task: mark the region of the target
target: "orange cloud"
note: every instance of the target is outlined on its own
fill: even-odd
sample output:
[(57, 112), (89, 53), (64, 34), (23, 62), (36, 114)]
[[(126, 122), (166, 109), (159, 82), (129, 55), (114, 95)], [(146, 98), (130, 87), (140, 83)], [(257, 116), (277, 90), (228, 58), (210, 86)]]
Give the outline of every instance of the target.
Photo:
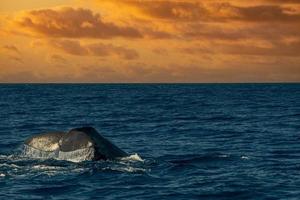
[(282, 56), (299, 57), (300, 55), (300, 41), (299, 41), (288, 44), (285, 44), (281, 42), (272, 42), (273, 46), (271, 47), (263, 47), (253, 46), (247, 45), (249, 46), (235, 45), (230, 45), (221, 47), (221, 51), (222, 51), (229, 54), (243, 55), (247, 55), (268, 56)]
[(50, 56), (49, 59), (51, 62), (63, 64), (67, 63), (67, 60), (63, 57), (59, 55), (55, 54), (54, 54)]
[(113, 23), (109, 22), (105, 22), (99, 14), (94, 14), (91, 10), (87, 9), (80, 8), (76, 9), (69, 7), (65, 7), (57, 10), (51, 9), (34, 10), (27, 12), (20, 17), (15, 23), (24, 30), (34, 34), (38, 34), (50, 37), (82, 38), (96, 38), (107, 39), (115, 37), (134, 38), (141, 38), (142, 36), (140, 32), (136, 29), (132, 27), (126, 26), (119, 26)]
[(244, 21), (261, 22), (299, 22), (300, 20), (300, 16), (299, 12), (291, 14), (290, 12), (295, 10), (291, 8), (282, 7), (277, 5), (263, 5), (244, 7), (233, 6), (229, 4), (223, 4), (220, 9), (224, 9), (224, 7), (231, 10), (236, 15), (234, 16), (230, 16), (229, 19), (236, 20)]
[(300, 55), (300, 41), (294, 41), (296, 42), (291, 42), (287, 44), (283, 42), (274, 42), (273, 41), (272, 46), (268, 47), (253, 45), (231, 44), (216, 44), (215, 43), (214, 48), (202, 47), (194, 47), (182, 48), (181, 51), (188, 54), (195, 55), (202, 53), (207, 54), (220, 54), (243, 55), (266, 56), (278, 56), (299, 57)]
[(49, 40), (49, 45), (54, 47), (60, 50), (64, 51), (64, 52), (72, 55), (81, 56), (89, 55), (89, 53), (88, 49), (82, 46), (79, 41), (69, 40), (51, 40), (50, 42)]
[[(94, 0), (94, 3), (83, 1), (76, 1), (73, 8), (52, 8), (27, 11), (23, 13), (9, 13), (7, 18), (0, 17), (0, 34), (3, 36), (0, 41), (0, 81), (21, 81), (48, 82), (187, 82), (243, 82), (300, 81), (300, 25), (300, 1), (294, 0), (254, 0), (250, 1), (232, 0)], [(28, 49), (20, 54), (16, 52)], [(16, 45), (8, 45), (7, 41)]]
[(296, 26), (295, 24), (289, 24), (284, 23), (279, 25), (275, 25), (270, 23), (254, 24), (248, 25), (250, 24), (244, 25), (244, 24), (232, 26), (226, 26), (223, 24), (210, 24), (194, 23), (187, 24), (177, 27), (182, 36), (180, 37), (196, 40), (206, 40), (213, 41), (211, 40), (236, 41), (242, 41), (248, 39), (257, 39), (269, 41), (277, 41), (287, 37), (294, 38), (300, 38), (300, 26)]
[(13, 56), (9, 56), (10, 59), (16, 62), (20, 63), (24, 63), (23, 59), (21, 57)]
[(281, 0), (262, 0), (262, 2), (268, 2), (282, 4), (300, 4), (300, 0), (283, 0), (285, 1)]
[[(126, 5), (134, 8), (142, 14), (154, 18), (161, 19), (187, 21), (219, 22), (230, 21), (242, 21), (261, 22), (270, 21), (299, 22), (300, 18), (299, 9), (298, 11), (290, 7), (283, 7), (280, 5), (270, 5), (266, 4), (252, 5), (245, 5), (241, 6), (232, 4), (231, 2), (235, 3), (238, 1), (209, 1), (193, 0), (195, 1), (187, 0), (176, 1), (166, 0), (155, 0), (151, 1), (145, 0), (109, 0), (115, 3)], [(274, 0), (273, 0), (273, 2), (279, 2)], [(294, 0), (293, 3), (298, 2)]]
[(65, 52), (66, 53), (73, 55), (82, 56), (100, 56), (98, 57), (116, 56), (122, 58), (122, 59), (131, 60), (139, 58), (139, 54), (134, 50), (119, 46), (115, 46), (110, 44), (98, 43), (83, 45), (78, 41), (70, 40), (52, 40), (48, 43), (52, 46)]
[(18, 48), (16, 46), (12, 45), (4, 45), (3, 48), (9, 51), (10, 51), (20, 54), (20, 52)]
[(45, 80), (41, 78), (40, 78), (33, 73), (32, 71), (24, 70), (23, 71), (17, 72), (12, 72), (2, 75), (0, 73), (0, 81), (5, 83), (6, 82), (10, 83), (12, 82), (23, 83), (38, 82), (42, 82)]

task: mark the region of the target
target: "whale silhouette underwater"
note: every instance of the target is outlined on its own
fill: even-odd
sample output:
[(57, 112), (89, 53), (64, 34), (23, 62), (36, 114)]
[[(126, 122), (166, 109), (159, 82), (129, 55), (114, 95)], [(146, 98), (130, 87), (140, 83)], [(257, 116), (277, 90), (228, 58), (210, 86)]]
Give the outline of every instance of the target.
[(128, 156), (128, 154), (116, 146), (111, 142), (107, 139), (100, 135), (94, 128), (90, 127), (82, 127), (73, 129), (67, 132), (51, 132), (35, 135), (25, 140), (24, 144), (23, 153), (24, 156), (34, 158), (41, 158), (52, 159), (65, 160), (74, 162), (78, 162), (92, 160), (113, 160)]

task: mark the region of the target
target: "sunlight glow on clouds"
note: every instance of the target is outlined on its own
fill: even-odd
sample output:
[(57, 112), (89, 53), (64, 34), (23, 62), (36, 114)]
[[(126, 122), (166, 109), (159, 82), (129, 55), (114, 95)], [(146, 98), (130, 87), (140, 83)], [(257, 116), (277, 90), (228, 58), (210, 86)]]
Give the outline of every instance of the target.
[(8, 1), (4, 0), (0, 15), (0, 82), (179, 82), (283, 82), (300, 81), (300, 0), (257, 0), (249, 1), (227, 0), (107, 0), (94, 0), (88, 1), (76, 0), (44, 1), (43, 5), (29, 0), (27, 4), (22, 3), (13, 9), (13, 5), (18, 4), (16, 0)]

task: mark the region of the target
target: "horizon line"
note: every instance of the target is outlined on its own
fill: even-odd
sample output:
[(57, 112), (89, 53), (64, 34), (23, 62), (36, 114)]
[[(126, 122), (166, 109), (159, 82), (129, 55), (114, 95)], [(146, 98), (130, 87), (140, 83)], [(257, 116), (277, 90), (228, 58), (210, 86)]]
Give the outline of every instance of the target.
[(298, 82), (281, 81), (283, 82), (278, 81), (280, 82), (0, 82), (0, 85), (19, 85), (24, 84), (33, 85), (54, 84), (52, 85), (65, 84), (70, 84), (68, 85), (77, 84), (101, 84), (105, 85), (109, 84), (113, 85), (130, 84), (150, 84), (148, 85), (155, 84), (164, 84), (168, 85), (175, 84), (300, 84), (300, 81)]

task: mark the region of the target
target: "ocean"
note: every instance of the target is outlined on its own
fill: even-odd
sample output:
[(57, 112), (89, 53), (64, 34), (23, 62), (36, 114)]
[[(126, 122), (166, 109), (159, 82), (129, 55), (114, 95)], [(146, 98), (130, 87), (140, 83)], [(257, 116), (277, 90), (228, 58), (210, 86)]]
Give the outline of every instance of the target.
[[(300, 84), (0, 84), (0, 199), (137, 199), (153, 199), (166, 200), (189, 199), (244, 199), (287, 199), (296, 200), (300, 199)], [(115, 161), (90, 161), (78, 163), (56, 160), (31, 159), (22, 156), (22, 144), (25, 139), (35, 134), (55, 130), (67, 131), (75, 127), (92, 126), (119, 147), (137, 159), (127, 159)]]

